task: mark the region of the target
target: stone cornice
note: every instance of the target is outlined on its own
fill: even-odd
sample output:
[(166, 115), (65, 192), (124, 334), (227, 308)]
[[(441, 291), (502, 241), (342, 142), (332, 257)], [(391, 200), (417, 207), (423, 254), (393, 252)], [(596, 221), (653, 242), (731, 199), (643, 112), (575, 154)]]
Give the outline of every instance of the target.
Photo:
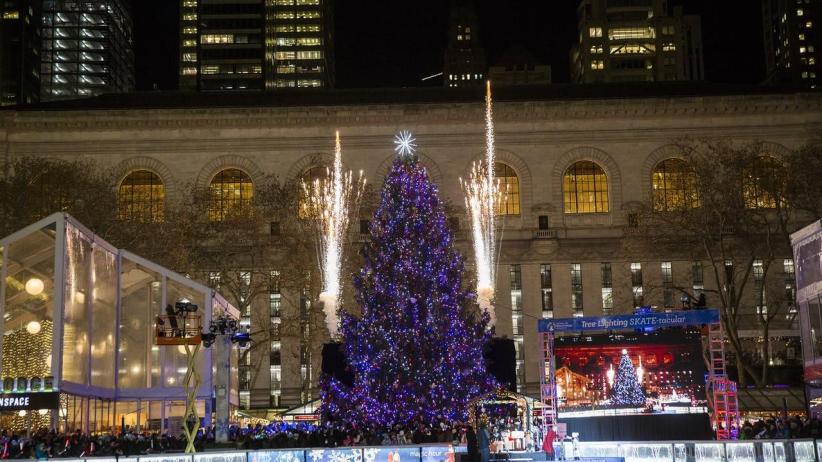
[[(477, 103), (424, 103), (353, 106), (267, 107), (187, 109), (149, 109), (38, 111), (7, 111), (0, 114), (0, 128), (16, 132), (34, 131), (121, 130), (252, 128), (256, 129), (328, 126), (341, 127), (371, 126), (376, 127), (390, 127), (453, 123), (482, 124), (483, 104)], [(495, 105), (495, 118), (498, 124), (515, 123), (551, 122), (575, 120), (607, 119), (679, 118), (751, 115), (769, 115), (815, 113), (822, 119), (822, 95), (813, 93), (800, 93), (787, 95), (724, 96), (543, 101), (499, 102)]]
[[(23, 133), (11, 133), (8, 143), (15, 154), (37, 153), (42, 151), (91, 154), (106, 153), (125, 148), (138, 152), (149, 153), (222, 151), (238, 153), (242, 152), (255, 153), (279, 151), (328, 151), (332, 135), (313, 137), (249, 137), (239, 133), (235, 134), (217, 133), (212, 134), (192, 133), (186, 136), (162, 137), (154, 135), (147, 137), (124, 137), (115, 131), (108, 138), (96, 134), (92, 139), (61, 137), (46, 140), (39, 130)], [(519, 131), (508, 131), (498, 130), (496, 136), (499, 149), (554, 145), (578, 145), (581, 139), (591, 142), (635, 142), (639, 140), (658, 143), (669, 143), (677, 139), (692, 137), (705, 138), (715, 137), (749, 139), (801, 138), (810, 140), (822, 132), (822, 123), (806, 123), (759, 125), (737, 125), (719, 126), (713, 125), (657, 127), (622, 129), (593, 128), (573, 130), (555, 129)], [(417, 134), (419, 144), (429, 150), (452, 149), (456, 146), (478, 150), (485, 146), (480, 128), (470, 133), (454, 134)], [(345, 145), (347, 150), (368, 149), (385, 149), (390, 146), (390, 134), (376, 134), (371, 136), (353, 135), (345, 137)]]

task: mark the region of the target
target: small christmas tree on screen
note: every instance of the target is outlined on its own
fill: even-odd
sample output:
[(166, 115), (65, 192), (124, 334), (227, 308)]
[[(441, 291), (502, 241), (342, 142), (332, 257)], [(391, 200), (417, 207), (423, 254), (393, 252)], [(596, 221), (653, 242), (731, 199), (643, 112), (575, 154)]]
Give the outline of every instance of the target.
[(641, 386), (638, 380), (637, 373), (627, 353), (627, 350), (623, 349), (622, 354), (614, 382), (614, 387), (612, 393), (612, 403), (618, 406), (645, 406), (645, 396)]

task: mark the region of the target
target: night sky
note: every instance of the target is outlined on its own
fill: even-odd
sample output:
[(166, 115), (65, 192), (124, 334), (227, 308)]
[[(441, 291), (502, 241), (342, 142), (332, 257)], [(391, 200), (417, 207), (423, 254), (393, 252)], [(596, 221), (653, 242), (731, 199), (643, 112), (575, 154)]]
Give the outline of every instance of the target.
[[(338, 88), (398, 87), (422, 86), (421, 78), (441, 71), (450, 1), (445, 0), (336, 0), (336, 75)], [(576, 38), (576, 0), (476, 0), (480, 24), (480, 34), (490, 64), (496, 63), (507, 50), (523, 47), (540, 61), (551, 65), (555, 84), (569, 81), (569, 51)], [(702, 15), (706, 79), (713, 82), (747, 84), (759, 83), (764, 78), (764, 58), (760, 2), (756, 0), (671, 0), (677, 4), (685, 4), (685, 12)], [(174, 90), (177, 86), (178, 52), (178, 0), (133, 0), (138, 90)]]

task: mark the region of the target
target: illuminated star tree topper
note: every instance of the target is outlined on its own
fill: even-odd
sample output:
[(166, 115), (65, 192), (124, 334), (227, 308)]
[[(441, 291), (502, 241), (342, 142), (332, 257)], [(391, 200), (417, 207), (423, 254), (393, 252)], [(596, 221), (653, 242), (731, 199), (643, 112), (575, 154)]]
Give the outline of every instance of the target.
[(409, 157), (415, 155), (417, 148), (416, 139), (411, 132), (407, 130), (402, 130), (394, 137), (395, 151), (400, 157)]

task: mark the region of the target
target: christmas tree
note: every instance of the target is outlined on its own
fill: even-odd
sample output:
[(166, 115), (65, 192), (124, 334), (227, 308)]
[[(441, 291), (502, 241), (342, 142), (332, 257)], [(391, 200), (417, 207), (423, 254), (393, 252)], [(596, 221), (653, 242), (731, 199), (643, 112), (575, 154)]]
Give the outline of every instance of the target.
[(418, 421), (431, 423), (441, 420), (466, 419), (468, 401), (493, 389), (496, 384), (486, 370), (482, 350), (491, 335), (487, 332), (488, 314), (480, 315), (468, 291), (462, 288), (463, 260), (454, 248), (438, 192), (413, 152), (413, 138), (407, 136), (399, 141), (399, 154), (383, 185), (380, 204), (370, 225), (370, 240), (363, 250), (364, 266), (355, 278), (356, 298), (362, 309), (360, 318), (343, 313), (341, 331), (345, 354), (354, 376), (353, 386), (349, 388), (332, 378), (324, 378), (322, 394), (324, 414), (334, 419), (358, 424), (383, 426)]
[(626, 350), (622, 349), (622, 354), (615, 379), (612, 394), (612, 403), (618, 406), (645, 406), (645, 396), (637, 377), (636, 371), (628, 355)]

